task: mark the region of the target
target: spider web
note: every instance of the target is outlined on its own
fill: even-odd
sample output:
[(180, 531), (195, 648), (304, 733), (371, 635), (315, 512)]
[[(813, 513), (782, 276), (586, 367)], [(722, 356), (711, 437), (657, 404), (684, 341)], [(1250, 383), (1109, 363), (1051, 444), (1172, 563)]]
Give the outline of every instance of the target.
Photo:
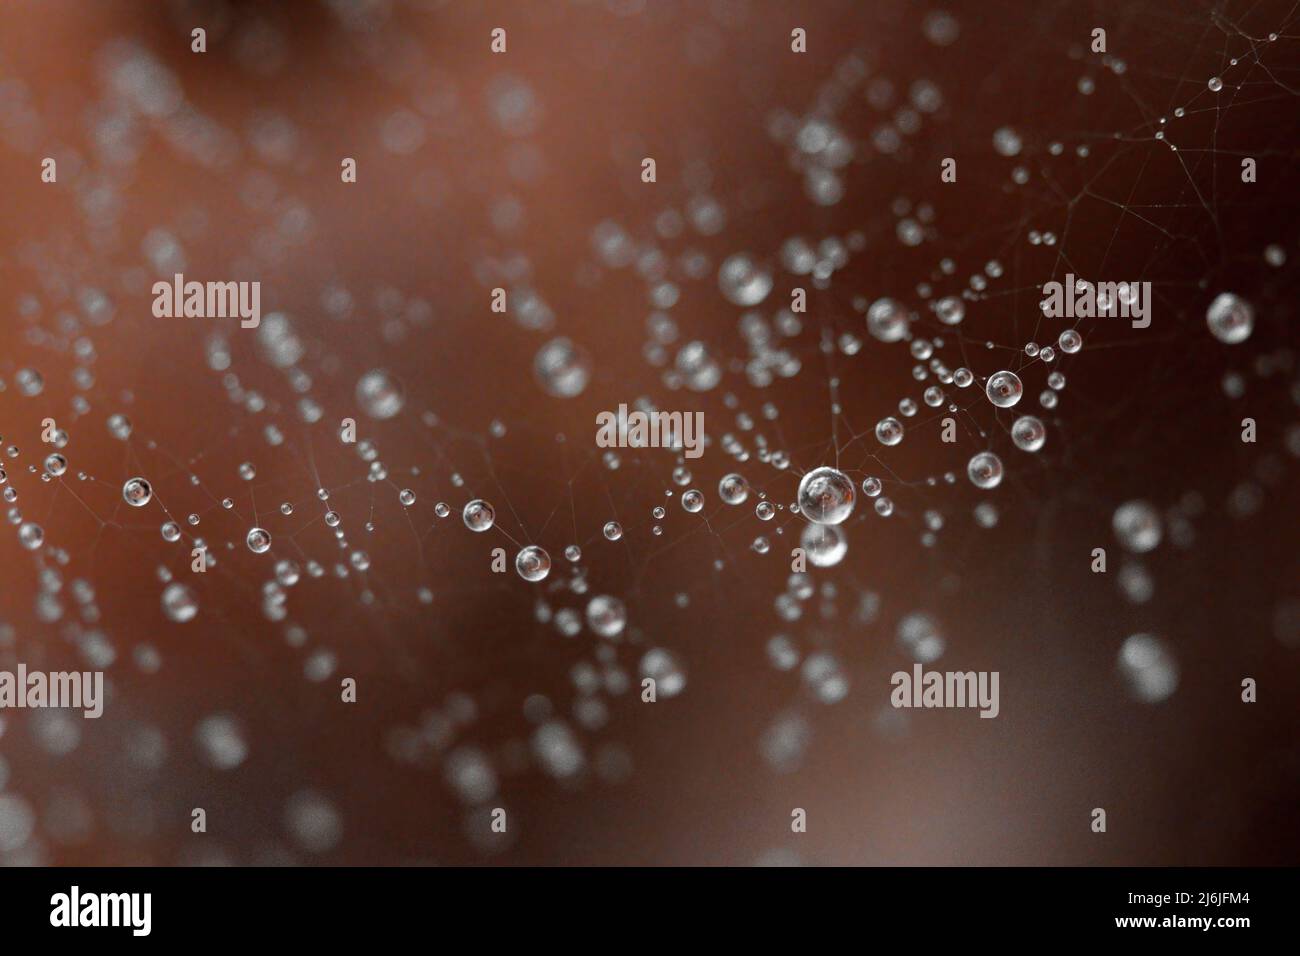
[[(1270, 830), (1296, 791), (1293, 666), (1243, 715), (1239, 680), (1282, 673), (1300, 645), (1294, 528), (1299, 389), (1295, 366), (1297, 6), (1285, 3), (879, 5), (607, 2), (462, 9), (441, 4), (332, 3), (279, 11), (178, 3), (152, 15), (113, 6), (83, 32), (31, 6), (0, 42), (0, 162), (12, 201), (4, 214), (0, 428), (7, 518), (0, 668), (103, 669), (109, 696), (100, 721), (57, 710), (0, 712), (0, 862), (380, 862), (1162, 862), (1294, 859)], [(888, 675), (915, 663), (1004, 674), (1001, 719), (893, 709)], [(174, 274), (262, 282), (262, 323), (152, 317), (151, 283)], [(698, 461), (673, 448), (596, 447), (593, 415), (619, 407), (703, 413), (709, 443)], [(1067, 279), (1151, 284), (1151, 324), (1044, 316), (1043, 285)], [(827, 532), (800, 513), (800, 477), (831, 465), (853, 484), (853, 515)], [(1207, 329), (1206, 309), (1224, 291), (1250, 304), (1255, 326), (1246, 342), (1226, 346)], [(1130, 549), (1111, 526), (1122, 503), (1143, 501), (1163, 532), (1154, 551)], [(43, 60), (23, 37), (52, 27), (78, 33), (85, 58)], [(1009, 371), (1024, 389), (1014, 407), (990, 402), (989, 378)], [(1098, 851), (1085, 822), (1092, 806), (1108, 807), (1115, 839)], [(525, 547), (544, 548), (549, 573), (529, 582), (514, 564)], [(472, 500), (489, 501), (495, 522), (476, 534), (461, 514)], [(1160, 652), (1135, 669), (1125, 639), (1149, 633)], [(1044, 430), (1041, 449), (1021, 449), (1013, 433), (1026, 415)], [(999, 462), (996, 487), (977, 488), (970, 469), (988, 453)], [(884, 299), (898, 333), (872, 334), (866, 314)], [(1208, 748), (1234, 751), (1212, 781), (1198, 774)], [(210, 53), (189, 53), (189, 29), (208, 23)], [(504, 23), (511, 48), (494, 58), (484, 38)], [(58, 159), (58, 183), (34, 185), (43, 157)], [(726, 504), (719, 483), (743, 477), (744, 501)], [(123, 498), (133, 477), (151, 487), (143, 508)], [(339, 157), (358, 158), (358, 182), (338, 182)], [(795, 806), (815, 821), (807, 835), (789, 832)], [(808, 29), (808, 53), (790, 52), (792, 27)], [(1106, 575), (1089, 570), (1097, 547), (1110, 554)], [(1240, 441), (1244, 417), (1259, 423), (1257, 443)]]

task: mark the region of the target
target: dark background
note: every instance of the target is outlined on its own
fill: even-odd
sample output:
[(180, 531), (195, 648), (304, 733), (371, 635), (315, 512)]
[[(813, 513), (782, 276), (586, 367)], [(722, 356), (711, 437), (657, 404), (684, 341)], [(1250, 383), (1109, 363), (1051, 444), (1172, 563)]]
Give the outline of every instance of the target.
[[(50, 751), (29, 713), (2, 713), (0, 782), (37, 814), (33, 837), (0, 861), (79, 863), (529, 863), (1282, 864), (1297, 860), (1297, 679), (1296, 424), (1297, 23), (1289, 3), (953, 4), (961, 35), (950, 47), (926, 39), (927, 3), (10, 3), (1, 14), (0, 430), (17, 507), (47, 533), (40, 553), (0, 534), (0, 666), (75, 667), (92, 629), (116, 649), (108, 711), (65, 756)], [(979, 387), (945, 390), (963, 407), (960, 443), (939, 443), (939, 415), (923, 406), (900, 447), (882, 450), (869, 430), (906, 395), (921, 398), (905, 348), (868, 339), (854, 297), (894, 296), (916, 308), (918, 282), (954, 295), (993, 258), (1005, 269), (956, 330), (921, 322), (979, 376), (1016, 368), (1050, 437), (1038, 456), (1018, 452)], [(570, 719), (573, 665), (598, 660), (594, 634), (567, 639), (536, 619), (536, 603), (581, 609), (600, 592), (626, 601), (630, 628), (614, 657), (632, 675), (645, 647), (670, 647), (690, 672), (684, 694), (648, 707), (632, 691), (606, 697), (607, 723), (575, 730), (588, 765), (575, 781), (553, 781), (530, 757), (525, 697), (542, 693)], [(154, 320), (142, 237), (157, 226), (181, 236), (188, 278), (259, 278), (263, 309), (291, 315), (322, 421), (304, 425), (290, 377), (262, 360), (255, 333), (223, 324), (238, 384), (267, 402), (251, 413), (203, 356), (218, 319)], [(732, 469), (787, 506), (803, 470), (837, 460), (851, 477), (883, 476), (897, 514), (883, 521), (860, 499), (842, 564), (812, 574), (837, 590), (787, 624), (773, 612), (803, 520), (784, 511), (771, 524), (717, 502), (717, 479)], [(648, 293), (633, 271), (597, 266), (590, 233), (605, 218), (673, 257), (698, 248), (713, 265), (671, 311), (683, 337), (707, 342), (728, 373), (711, 393), (670, 392), (642, 356)], [(1001, 671), (1001, 717), (983, 721), (967, 710), (903, 713), (899, 733), (880, 732), (891, 672), (911, 665), (894, 638), (898, 619), (921, 609), (940, 621), (949, 647), (934, 667)], [(1037, 407), (1048, 370), (1018, 352), (1027, 340), (1050, 345), (1062, 326), (1038, 317), (1038, 285), (1066, 274), (1154, 283), (1153, 326), (1084, 322), (1084, 351), (1054, 363), (1069, 381), (1054, 412)], [(738, 309), (718, 295), (716, 264), (743, 249), (775, 268), (776, 288), (759, 310), (770, 318), (796, 284), (810, 288), (797, 376), (760, 390), (745, 382)], [(702, 409), (715, 444), (690, 470), (709, 501), (702, 518), (679, 508), (670, 452), (625, 450), (611, 472), (590, 440), (595, 413), (647, 394), (665, 408)], [(121, 39), (145, 48), (226, 138), (188, 154), (174, 122), (122, 107), (102, 64)], [(839, 204), (816, 207), (767, 126), (775, 110), (801, 117), (841, 94), (834, 121), (856, 146)], [(1144, 560), (1156, 590), (1145, 605), (1124, 599), (1110, 514), (1128, 498), (1177, 509), (1191, 492), (1205, 503), (1186, 548), (1167, 540)], [(556, 565), (544, 586), (489, 572), (489, 550), (509, 540), (469, 534), (457, 513), (471, 496), (491, 499), (509, 536), (546, 547)], [(1177, 692), (1154, 706), (1128, 698), (1115, 664), (1124, 637), (1143, 630), (1168, 639), (1181, 669)], [(196, 583), (185, 546), (162, 541), (156, 505), (129, 514), (118, 489), (131, 474), (146, 475), (173, 516), (195, 513), (219, 564)], [(852, 690), (828, 707), (765, 658), (773, 633), (838, 656)], [(781, 242), (857, 231), (866, 244), (823, 290), (778, 268)], [(594, 355), (593, 382), (577, 400), (550, 398), (532, 380), (533, 355), (553, 335), (571, 336)], [(919, 78), (937, 84), (945, 102), (894, 155), (870, 144)], [(728, 210), (719, 235), (657, 239), (654, 216), (706, 191)], [(333, 805), (342, 833), (323, 854), (294, 841), (285, 808), (306, 789)], [(218, 711), (240, 721), (250, 755), (230, 772), (203, 762), (193, 728)], [(1226, 289), (1254, 303), (1257, 328), (1246, 344), (1224, 347), (1205, 330), (1205, 306)], [(353, 397), (358, 376), (387, 367), (405, 386), (405, 410), (389, 422), (364, 419)], [(748, 413), (792, 467), (733, 463), (715, 441)], [(761, 754), (763, 734), (785, 713), (802, 715), (811, 736), (795, 771), (777, 774)], [(472, 746), (498, 773), (497, 796), (464, 802), (444, 779), (449, 756)], [(328, 574), (288, 588), (286, 620), (267, 620), (260, 595), (277, 558), (321, 561)], [(490, 288), (537, 288), (556, 316), (548, 333), (487, 310)], [(896, 87), (892, 109), (825, 89), (848, 55)], [(527, 85), (535, 99), (526, 133), (511, 135), (490, 111), (502, 75)], [(199, 591), (200, 616), (178, 627), (159, 608), (160, 565)], [(67, 476), (41, 483), (40, 420), (49, 414), (69, 431)], [(318, 486), (372, 567), (341, 580)], [(467, 708), (473, 713), (411, 761), (393, 759), (392, 739)], [(921, 247), (899, 244), (891, 205), (900, 195), (937, 213)], [(1008, 465), (1001, 488), (981, 494), (964, 479), (966, 459), (988, 446)], [(385, 148), (383, 121), (403, 107), (422, 117), (424, 138), (410, 153)], [(391, 474), (376, 484), (334, 423), (351, 414)], [(112, 153), (95, 123), (130, 115), (130, 160)], [(45, 567), (62, 575), (61, 615), (43, 621), (38, 596)], [(143, 728), (162, 734), (166, 757), (145, 767), (130, 755)], [(820, 354), (822, 330), (866, 339), (856, 356)], [(573, 594), (562, 550), (581, 543), (589, 591)], [(114, 317), (97, 325), (80, 302), (85, 286), (106, 290)], [(523, 204), (517, 229), (494, 228), (490, 209), (505, 195)], [(329, 680), (305, 680), (304, 660), (323, 648), (338, 658)], [(77, 577), (93, 585), (98, 619), (87, 621), (68, 591)], [(1012, 160), (991, 149), (997, 127), (1017, 128), (1025, 149)], [(268, 556), (242, 546), (254, 517), (276, 537)], [(355, 306), (342, 318), (322, 306), (327, 285), (348, 288)], [(281, 152), (258, 131), (270, 115), (296, 130)], [(103, 419), (120, 410), (135, 423), (127, 446), (110, 438)], [(13, 378), (25, 366), (45, 375), (40, 396), (22, 397)], [(1001, 511), (996, 529), (977, 529), (971, 508), (987, 498)], [(484, 836), (489, 808), (509, 809), (509, 838)], [(920, 544), (927, 509), (945, 516), (936, 546)], [(132, 663), (141, 642), (163, 655), (156, 675)], [(1122, 73), (1087, 50), (1098, 25)], [(497, 278), (511, 255), (527, 259), (527, 282)], [(839, 376), (838, 460), (828, 397), (829, 376)], [(875, 622), (853, 619), (866, 591), (881, 598)], [(1229, 399), (1221, 382), (1230, 370), (1245, 376), (1244, 396)], [(488, 53), (491, 27), (508, 28), (509, 53)], [(1229, 501), (1245, 485), (1259, 505), (1239, 516)], [(358, 183), (339, 183), (340, 157), (358, 159)], [(59, 183), (38, 182), (45, 155), (59, 158)], [(357, 705), (337, 701), (343, 676), (359, 681)], [(1092, 548), (1108, 548), (1110, 572), (1089, 573)], [(790, 53), (791, 27), (808, 29), (808, 54)], [(940, 183), (939, 161), (958, 157), (958, 183)], [(790, 833), (791, 807), (808, 810), (808, 834)], [(208, 28), (208, 53), (189, 52), (194, 25)], [(1258, 159), (1258, 183), (1240, 182), (1241, 157)], [(207, 808), (208, 833), (188, 832), (194, 806)], [(1256, 445), (1238, 440), (1243, 416), (1259, 422)], [(1091, 808), (1107, 808), (1108, 833), (1089, 831)], [(658, 183), (638, 180), (645, 155), (657, 157)], [(1246, 676), (1260, 681), (1258, 704), (1239, 701)], [(599, 534), (616, 517), (627, 533), (615, 544)], [(1029, 231), (1055, 232), (1057, 245), (1030, 245)], [(1270, 243), (1288, 254), (1280, 269), (1263, 258)]]

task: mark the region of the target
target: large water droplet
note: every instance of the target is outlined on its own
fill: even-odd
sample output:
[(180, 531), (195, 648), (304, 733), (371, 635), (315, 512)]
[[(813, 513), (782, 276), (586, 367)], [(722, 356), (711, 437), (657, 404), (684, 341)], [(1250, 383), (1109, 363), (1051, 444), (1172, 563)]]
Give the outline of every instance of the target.
[(807, 472), (800, 481), (797, 497), (800, 511), (809, 521), (818, 524), (834, 525), (843, 522), (851, 513), (854, 507), (856, 495), (853, 483), (843, 472), (828, 466), (823, 466)]

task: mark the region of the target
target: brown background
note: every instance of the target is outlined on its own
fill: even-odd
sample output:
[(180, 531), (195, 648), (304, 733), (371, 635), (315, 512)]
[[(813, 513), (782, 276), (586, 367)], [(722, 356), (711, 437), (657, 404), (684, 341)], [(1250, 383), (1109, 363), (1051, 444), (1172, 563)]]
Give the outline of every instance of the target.
[[(949, 48), (925, 40), (925, 4), (654, 3), (635, 4), (203, 4), (8, 3), (0, 32), (0, 72), (10, 104), (20, 83), (36, 121), (6, 120), (0, 160), (0, 431), (24, 518), (43, 524), (47, 545), (35, 556), (1, 534), (0, 621), (12, 625), (0, 666), (77, 667), (74, 576), (94, 585), (102, 629), (118, 652), (108, 713), (67, 757), (42, 751), (24, 713), (3, 715), (8, 784), (42, 819), (34, 844), (8, 862), (661, 863), (1294, 863), (1297, 849), (1296, 651), (1278, 620), (1297, 597), (1295, 461), (1282, 437), (1295, 422), (1295, 266), (1267, 266), (1262, 249), (1276, 242), (1296, 261), (1296, 28), (1285, 4), (1136, 4), (988, 3), (953, 8), (962, 36)], [(712, 434), (735, 429), (723, 392), (757, 419), (765, 400), (780, 406), (779, 429), (759, 426), (794, 462), (788, 473), (752, 462), (739, 470), (780, 504), (792, 500), (800, 471), (833, 459), (826, 378), (839, 374), (847, 429), (863, 432), (917, 387), (902, 348), (870, 341), (856, 357), (819, 355), (820, 329), (865, 333), (854, 296), (914, 298), (945, 255), (959, 265), (948, 291), (995, 258), (1007, 272), (948, 338), (978, 376), (1024, 363), (1013, 350), (1035, 336), (1039, 284), (1066, 273), (1155, 283), (1153, 327), (1085, 326), (1085, 351), (1058, 363), (1069, 380), (1040, 456), (1019, 454), (976, 390), (956, 395), (1009, 467), (1001, 488), (980, 496), (961, 475), (980, 438), (942, 446), (936, 415), (923, 411), (882, 464), (868, 434), (839, 457), (854, 480), (889, 469), (898, 514), (884, 522), (859, 503), (844, 563), (814, 576), (838, 588), (831, 617), (814, 597), (796, 625), (775, 616), (800, 518), (760, 524), (747, 507), (718, 510), (716, 479), (734, 467), (715, 445), (691, 470), (709, 499), (707, 527), (668, 498), (672, 455), (626, 451), (619, 471), (604, 470), (589, 440), (594, 413), (649, 394), (667, 408), (700, 408)], [(866, 234), (867, 248), (809, 301), (797, 378), (755, 390), (733, 364), (715, 392), (671, 394), (643, 359), (647, 291), (631, 272), (593, 272), (590, 230), (607, 217), (649, 242), (658, 211), (682, 207), (701, 186), (728, 208), (724, 232), (660, 243), (674, 258), (689, 244), (714, 262), (705, 282), (686, 282), (674, 319), (726, 361), (744, 357), (736, 309), (717, 294), (716, 262), (742, 249), (773, 265), (785, 237)], [(671, 647), (690, 669), (686, 693), (653, 706), (614, 696), (604, 729), (576, 732), (593, 767), (611, 745), (631, 760), (630, 779), (560, 785), (528, 763), (524, 697), (544, 692), (565, 715), (574, 701), (569, 668), (595, 654), (589, 632), (569, 641), (533, 619), (537, 597), (581, 609), (586, 598), (490, 573), (488, 551), (507, 539), (471, 536), (453, 515), (471, 495), (494, 500), (503, 529), (548, 548), (562, 582), (564, 545), (582, 543), (591, 591), (624, 598), (632, 632), (617, 658), (634, 673), (641, 645)], [(156, 225), (182, 234), (191, 277), (261, 279), (264, 310), (291, 313), (324, 419), (304, 426), (288, 378), (259, 359), (254, 334), (225, 324), (237, 380), (269, 402), (258, 415), (235, 406), (203, 357), (213, 320), (155, 320), (127, 269), (153, 276), (140, 241)], [(945, 105), (896, 157), (875, 153), (868, 137), (883, 118), (857, 93), (836, 118), (858, 147), (840, 204), (816, 208), (764, 125), (774, 109), (803, 114), (850, 51), (900, 90), (925, 77), (944, 90)], [(107, 43), (123, 36), (145, 45), (238, 147), (230, 165), (209, 170), (168, 146), (157, 124), (141, 122), (135, 162), (107, 163), (86, 129), (109, 98), (99, 65)], [(898, 618), (917, 609), (936, 616), (949, 641), (938, 667), (1001, 671), (1001, 717), (988, 722), (963, 711), (914, 713), (897, 739), (874, 729), (892, 672), (911, 663), (893, 640)], [(485, 821), (444, 783), (441, 758), (399, 765), (384, 742), (462, 694), (476, 706), (454, 743), (482, 748), (501, 774), (512, 839), (497, 849), (466, 836)], [(1194, 491), (1207, 502), (1192, 547), (1152, 554), (1155, 599), (1134, 607), (1119, 594), (1110, 516), (1119, 501), (1142, 496), (1167, 509)], [(187, 548), (162, 542), (157, 507), (130, 514), (117, 491), (130, 474), (146, 474), (173, 515), (195, 514), (220, 563), (199, 583), (200, 617), (180, 628), (161, 614), (157, 567), (187, 576)], [(306, 579), (289, 591), (287, 621), (269, 622), (259, 610), (274, 559), (344, 561), (314, 494), (319, 484), (372, 565), (365, 577)], [(1166, 636), (1182, 668), (1178, 692), (1160, 706), (1130, 701), (1114, 668), (1122, 638), (1143, 629)], [(766, 662), (764, 643), (778, 631), (837, 653), (853, 686), (847, 700), (827, 708)], [(518, 251), (557, 318), (548, 335), (487, 312), (490, 262)], [(575, 401), (546, 398), (531, 377), (532, 356), (551, 333), (572, 336), (595, 356), (592, 385)], [(284, 803), (305, 787), (325, 794), (343, 817), (343, 839), (326, 855), (303, 852), (285, 832)], [(251, 751), (242, 767), (221, 773), (199, 760), (192, 727), (213, 711), (238, 715)], [(542, 107), (533, 134), (510, 137), (491, 120), (489, 88), (503, 72), (524, 80)], [(798, 772), (776, 775), (758, 750), (763, 731), (788, 710), (806, 715), (813, 734)], [(1259, 322), (1248, 344), (1226, 349), (1204, 330), (1205, 305), (1226, 288), (1254, 302)], [(382, 365), (405, 384), (403, 415), (377, 424), (356, 414), (355, 380)], [(900, 195), (936, 206), (935, 231), (919, 249), (897, 243), (889, 204)], [(63, 620), (41, 623), (33, 604), (51, 548), (67, 550)], [(40, 420), (69, 421), (68, 476), (40, 483)], [(425, 141), (408, 155), (384, 149), (381, 121), (402, 105), (425, 117)], [(354, 414), (393, 478), (375, 485), (331, 423)], [(279, 162), (253, 148), (255, 118), (270, 111), (293, 121), (297, 145)], [(72, 339), (94, 341), (89, 415), (73, 423)], [(140, 770), (125, 755), (139, 726), (161, 730), (169, 755), (158, 770)], [(84, 284), (109, 291), (111, 324), (63, 323)], [(267, 255), (261, 240), (294, 207), (310, 211), (309, 233)], [(506, 236), (490, 226), (490, 206), (505, 193), (524, 203), (524, 225)], [(1264, 501), (1253, 517), (1231, 518), (1226, 499), (1241, 481), (1257, 483)], [(1118, 76), (1085, 50), (1098, 24), (1128, 68)], [(322, 647), (339, 657), (332, 680), (305, 681), (303, 658)], [(251, 555), (241, 544), (255, 513), (277, 540), (270, 555)], [(111, 190), (121, 213), (105, 226), (86, 213), (94, 186)], [(328, 316), (320, 292), (337, 282), (357, 300), (348, 319)], [(990, 136), (1008, 124), (1026, 141), (1018, 161), (995, 155)], [(86, 813), (70, 838), (51, 822), (67, 795)], [(976, 530), (970, 509), (986, 496), (1002, 511), (995, 531)], [(140, 673), (130, 655), (145, 640), (164, 655), (158, 675)], [(119, 410), (135, 422), (129, 448), (111, 439), (102, 421)], [(42, 370), (45, 392), (24, 399), (13, 384), (19, 367)], [(532, 182), (510, 178), (521, 143), (542, 160)], [(927, 508), (946, 516), (938, 547), (918, 543)], [(864, 589), (882, 597), (875, 624), (851, 623)], [(245, 197), (257, 175), (275, 184), (275, 199), (252, 209)], [(1248, 377), (1244, 398), (1225, 399), (1220, 380), (1230, 368)], [(1023, 372), (1030, 411), (1047, 375), (1040, 362)], [(39, 158), (59, 157), (59, 184), (38, 184)], [(337, 703), (338, 677), (358, 679), (360, 703)], [(600, 525), (617, 516), (628, 533), (617, 545), (600, 540)], [(1107, 546), (1113, 573), (1090, 575), (1088, 553)], [(491, 57), (487, 31), (508, 27), (509, 54)], [(1204, 81), (1219, 71), (1242, 87), (1211, 97)], [(1252, 67), (1246, 39), (1281, 32)], [(189, 28), (208, 25), (209, 52), (189, 53)], [(338, 183), (339, 157), (358, 158), (358, 184)], [(767, 316), (797, 282), (779, 269)], [(1260, 703), (1239, 703), (1242, 677), (1260, 680)], [(209, 833), (188, 833), (192, 806), (208, 809)], [(938, 182), (944, 156), (959, 157), (959, 183)], [(788, 52), (794, 25), (809, 30), (809, 54)], [(790, 808), (808, 809), (809, 833), (789, 833)], [(1054, 249), (1029, 245), (1030, 228), (1064, 237)], [(1258, 445), (1237, 440), (1244, 415), (1259, 421)], [(1243, 155), (1259, 158), (1259, 182), (1239, 182)], [(658, 183), (638, 182), (643, 155), (657, 157)], [(1095, 806), (1108, 808), (1109, 833), (1088, 832)], [(1165, 115), (1179, 154), (1152, 138)], [(283, 640), (290, 623), (310, 634), (305, 650)], [(650, 508), (664, 502), (663, 538), (652, 537)], [(274, 421), (287, 443), (270, 449), (260, 433)], [(747, 549), (758, 533), (774, 539), (764, 558)], [(416, 488), (418, 504), (404, 513), (397, 488)], [(27, 292), (42, 302), (36, 317), (16, 307)], [(924, 482), (953, 469), (956, 487)], [(1009, 185), (1017, 161), (1033, 180)]]

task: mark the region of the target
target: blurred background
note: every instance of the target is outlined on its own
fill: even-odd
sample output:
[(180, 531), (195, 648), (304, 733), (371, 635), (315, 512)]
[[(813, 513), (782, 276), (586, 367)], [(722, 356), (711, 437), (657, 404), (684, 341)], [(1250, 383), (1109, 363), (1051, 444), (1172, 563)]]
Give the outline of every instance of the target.
[[(109, 693), (100, 721), (67, 711), (0, 710), (0, 864), (1283, 864), (1297, 861), (1300, 379), (1295, 362), (1300, 32), (1290, 3), (844, 2), (593, 0), (586, 2), (18, 2), (0, 10), (0, 444), (7, 532), (0, 535), (0, 669), (104, 670)], [(661, 448), (596, 448), (594, 415), (622, 404), (704, 414), (710, 445), (698, 461)], [(1000, 715), (890, 707), (890, 675), (919, 659), (930, 669), (1000, 672)], [(835, 465), (860, 489), (839, 550), (792, 574), (808, 522), (791, 508), (803, 472)], [(1152, 324), (1043, 317), (1040, 287), (1065, 278), (1152, 283)], [(153, 317), (151, 285), (178, 273), (193, 281), (260, 281), (262, 321)], [(1254, 318), (1246, 340), (1226, 343), (1206, 317), (1223, 292)], [(1016, 372), (1025, 392), (1015, 409), (994, 407), (983, 386), (999, 370)], [(864, 316), (877, 300), (893, 299), (903, 341), (871, 334)], [(997, 488), (976, 488), (966, 466), (987, 450), (1005, 467)], [(524, 581), (513, 560), (529, 544), (550, 556), (545, 580)], [(1126, 502), (1139, 502), (1154, 548), (1114, 526)], [(460, 517), (472, 498), (492, 503), (496, 526), (476, 535)], [(1018, 448), (1012, 426), (1028, 414), (1047, 430), (1041, 450)], [(150, 502), (130, 508), (121, 489), (134, 476), (150, 482)], [(875, 425), (891, 415), (905, 427), (901, 444), (880, 443)], [(741, 475), (746, 500), (728, 505), (718, 482)], [(202, 576), (189, 568), (196, 545), (214, 560)], [(658, 701), (641, 701), (643, 677), (658, 680)], [(792, 809), (807, 811), (807, 833), (791, 833)]]

